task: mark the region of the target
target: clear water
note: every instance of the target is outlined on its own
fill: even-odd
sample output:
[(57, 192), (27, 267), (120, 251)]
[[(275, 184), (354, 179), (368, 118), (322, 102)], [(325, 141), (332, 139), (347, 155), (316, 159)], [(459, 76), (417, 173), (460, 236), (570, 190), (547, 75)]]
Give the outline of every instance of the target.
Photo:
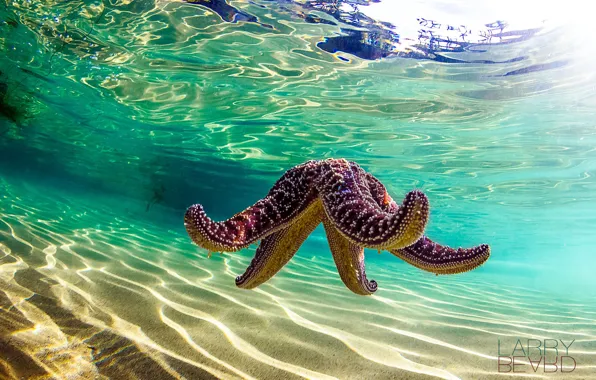
[[(488, 8), (463, 2), (416, 2), (398, 7), (388, 1), (370, 4), (254, 1), (202, 2), (120, 0), (52, 2), (31, 0), (0, 3), (0, 305), (0, 377), (141, 378), (500, 378), (515, 374), (498, 372), (498, 349), (511, 351), (517, 338), (575, 340), (568, 353), (578, 364), (572, 372), (550, 374), (521, 367), (531, 375), (589, 379), (596, 371), (596, 292), (594, 244), (596, 185), (596, 80), (593, 68), (594, 52), (586, 12), (571, 6), (565, 12), (541, 6), (530, 15), (512, 1)], [(396, 200), (415, 187), (424, 191), (431, 201), (431, 220), (426, 233), (438, 242), (456, 247), (490, 243), (493, 255), (484, 266), (466, 274), (436, 277), (409, 266), (391, 255), (367, 251), (367, 272), (381, 287), (373, 297), (354, 296), (339, 280), (322, 229), (317, 229), (286, 268), (256, 291), (236, 289), (233, 278), (245, 270), (255, 248), (211, 257), (190, 242), (181, 219), (187, 206), (200, 202), (214, 219), (224, 219), (262, 198), (284, 171), (307, 160), (332, 157), (352, 159), (381, 180)], [(497, 16), (508, 22), (501, 35), (500, 24), (490, 25)]]

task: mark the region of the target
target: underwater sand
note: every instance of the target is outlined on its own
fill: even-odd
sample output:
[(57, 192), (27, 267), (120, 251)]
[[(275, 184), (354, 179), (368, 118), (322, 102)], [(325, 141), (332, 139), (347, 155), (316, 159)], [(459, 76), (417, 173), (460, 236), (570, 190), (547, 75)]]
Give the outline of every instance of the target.
[[(586, 379), (596, 371), (596, 303), (569, 299), (492, 281), (492, 277), (472, 272), (456, 276), (437, 276), (417, 270), (395, 259), (389, 263), (368, 260), (367, 273), (381, 285), (377, 293), (370, 297), (353, 295), (341, 282), (319, 231), (311, 237), (293, 260), (273, 279), (252, 292), (235, 288), (234, 277), (246, 269), (255, 249), (207, 258), (207, 252), (191, 244), (181, 224), (168, 230), (159, 220), (159, 210), (149, 212), (117, 209), (118, 200), (104, 201), (3, 179), (0, 183), (3, 198), (0, 210), (0, 350), (4, 353), (0, 363), (0, 377), (12, 379), (79, 378), (181, 378), (196, 379), (219, 378), (290, 378), (345, 379), (499, 378), (515, 376)], [(578, 365), (572, 373), (504, 374), (497, 371), (497, 340), (510, 345), (518, 338), (574, 340), (569, 352)]]

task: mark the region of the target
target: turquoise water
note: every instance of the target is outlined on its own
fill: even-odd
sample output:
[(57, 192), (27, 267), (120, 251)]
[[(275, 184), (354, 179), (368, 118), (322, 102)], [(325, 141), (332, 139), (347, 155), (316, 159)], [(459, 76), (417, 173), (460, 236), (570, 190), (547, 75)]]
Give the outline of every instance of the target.
[[(595, 247), (596, 87), (588, 17), (542, 7), (526, 19), (507, 2), (496, 10), (466, 3), (417, 2), (395, 9), (378, 8), (388, 3), (233, 1), (226, 2), (114, 1), (17, 1), (0, 3), (0, 254), (1, 349), (11, 353), (0, 362), (0, 377), (32, 377), (249, 378), (502, 378), (497, 366), (498, 344), (513, 346), (512, 338), (576, 340), (570, 351), (578, 367), (568, 374), (536, 372), (533, 376), (589, 378), (596, 368)], [(182, 218), (187, 207), (199, 202), (216, 221), (227, 218), (262, 198), (285, 171), (306, 161), (333, 157), (353, 160), (382, 181), (396, 201), (413, 189), (421, 189), (430, 199), (431, 215), (426, 233), (435, 241), (456, 247), (490, 243), (492, 255), (485, 265), (469, 273), (438, 277), (411, 267), (385, 252), (366, 251), (368, 276), (380, 284), (372, 298), (353, 295), (339, 281), (322, 228), (316, 229), (289, 265), (270, 281), (252, 292), (235, 288), (234, 277), (244, 272), (256, 248), (211, 257), (187, 237)], [(502, 16), (508, 25), (491, 24)]]

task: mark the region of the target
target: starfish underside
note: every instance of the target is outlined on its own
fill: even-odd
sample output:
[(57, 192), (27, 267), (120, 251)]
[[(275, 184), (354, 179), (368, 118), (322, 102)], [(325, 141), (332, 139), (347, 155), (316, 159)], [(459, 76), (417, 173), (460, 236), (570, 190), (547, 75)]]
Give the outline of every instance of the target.
[(248, 289), (257, 287), (271, 278), (292, 258), (302, 244), (318, 225), (323, 223), (331, 251), (341, 279), (350, 290), (357, 294), (368, 295), (376, 291), (377, 283), (366, 278), (364, 259), (364, 248), (387, 250), (396, 256), (421, 269), (438, 274), (454, 274), (474, 269), (484, 263), (490, 255), (489, 246), (483, 245), (467, 249), (461, 248), (455, 249), (437, 244), (423, 235), (429, 216), (428, 198), (421, 191), (410, 191), (400, 206), (396, 204), (379, 181), (356, 164), (342, 159), (330, 159), (322, 161), (311, 161), (288, 170), (276, 183), (266, 196), (252, 206), (224, 221), (214, 222), (205, 213), (202, 206), (198, 204), (192, 206), (186, 211), (185, 224), (188, 234), (196, 244), (210, 251), (230, 252), (240, 250), (260, 240), (255, 256), (245, 273), (236, 278), (236, 286)]

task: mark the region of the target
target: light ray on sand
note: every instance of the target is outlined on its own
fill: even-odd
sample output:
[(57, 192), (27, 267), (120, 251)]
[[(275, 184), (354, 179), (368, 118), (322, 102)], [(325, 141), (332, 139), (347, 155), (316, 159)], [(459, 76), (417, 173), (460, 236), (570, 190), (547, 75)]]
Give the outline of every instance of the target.
[(201, 319), (214, 325), (225, 335), (235, 348), (244, 353), (264, 363), (272, 366), (304, 377), (320, 379), (333, 379), (335, 378), (287, 363), (281, 361), (273, 358), (263, 353), (239, 337), (234, 333), (225, 325), (208, 314), (196, 309), (191, 308), (169, 300), (153, 289), (143, 285), (108, 272), (107, 270), (102, 270), (103, 273), (123, 281), (142, 288), (151, 293), (154, 297), (162, 302), (166, 305), (180, 312), (189, 316)]
[[(284, 305), (279, 298), (270, 295), (288, 315), (292, 321), (301, 326), (333, 337), (341, 341), (355, 352), (367, 359), (385, 365), (413, 372), (425, 374), (438, 377), (445, 379), (459, 379), (458, 377), (446, 371), (413, 362), (403, 357), (400, 352), (411, 355), (420, 356), (420, 354), (384, 344), (371, 341), (337, 329), (332, 327), (319, 324), (313, 322), (300, 316)], [(263, 290), (259, 292), (267, 294)]]
[(245, 379), (254, 380), (256, 379), (247, 374), (237, 369), (225, 362), (219, 359), (212, 355), (206, 350), (195, 342), (186, 330), (182, 326), (166, 316), (164, 313), (162, 308), (160, 308), (159, 313), (161, 318), (164, 323), (172, 328), (178, 332), (191, 347), (204, 356), (244, 378)]

